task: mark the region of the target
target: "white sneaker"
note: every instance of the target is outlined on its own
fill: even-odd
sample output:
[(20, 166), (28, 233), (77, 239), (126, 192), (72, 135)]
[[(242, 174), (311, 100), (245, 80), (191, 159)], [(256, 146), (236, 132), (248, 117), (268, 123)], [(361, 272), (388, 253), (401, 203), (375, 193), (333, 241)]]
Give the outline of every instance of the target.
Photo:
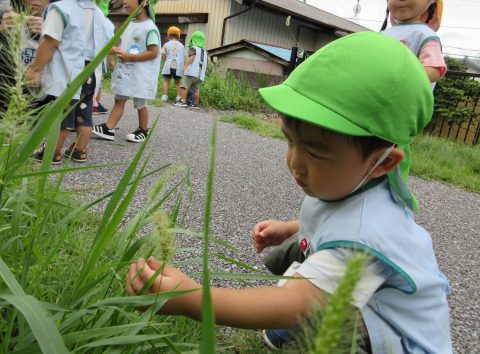
[(176, 102), (180, 100), (181, 98), (181, 96), (177, 95), (175, 100)]
[(166, 95), (162, 95), (161, 97), (161, 101), (166, 102), (168, 101), (168, 96)]

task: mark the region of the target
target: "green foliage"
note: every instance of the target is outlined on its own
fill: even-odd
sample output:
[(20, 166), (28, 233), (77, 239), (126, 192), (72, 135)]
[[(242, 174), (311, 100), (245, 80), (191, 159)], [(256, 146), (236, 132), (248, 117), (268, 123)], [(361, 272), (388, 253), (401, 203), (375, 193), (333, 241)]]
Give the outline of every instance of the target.
[(412, 155), (411, 174), (429, 179), (443, 181), (462, 188), (475, 192), (480, 193), (480, 150), (478, 146), (471, 146), (456, 142), (434, 137), (426, 136), (418, 136), (413, 139), (411, 146), (412, 148)]
[(241, 110), (251, 112), (267, 111), (269, 110), (261, 98), (257, 90), (253, 89), (248, 81), (242, 77), (239, 79), (229, 72), (221, 74), (217, 67), (212, 64), (209, 67), (208, 74), (201, 88), (201, 94), (200, 99), (202, 104), (211, 107), (223, 110)]
[[(478, 117), (478, 113), (473, 109), (480, 92), (480, 83), (472, 78), (462, 76), (446, 74), (438, 83), (434, 93), (435, 97), (434, 110), (437, 115), (444, 119), (458, 123), (466, 122), (473, 118)], [(465, 70), (463, 64), (449, 58), (447, 61), (450, 70)]]
[(222, 121), (235, 124), (243, 128), (248, 130), (253, 131), (258, 134), (265, 137), (270, 137), (280, 139), (284, 139), (284, 136), (279, 126), (276, 122), (271, 122), (259, 119), (255, 117), (241, 114), (237, 114), (233, 115), (223, 116), (219, 119)]

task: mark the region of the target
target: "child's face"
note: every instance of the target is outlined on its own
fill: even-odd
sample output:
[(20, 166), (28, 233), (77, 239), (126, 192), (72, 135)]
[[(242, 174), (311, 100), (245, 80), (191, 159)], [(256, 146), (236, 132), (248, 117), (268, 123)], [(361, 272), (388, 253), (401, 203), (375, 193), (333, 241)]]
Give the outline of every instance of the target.
[(49, 5), (50, 1), (51, 0), (29, 0), (28, 2), (28, 6), (30, 7), (32, 11), (32, 15), (37, 16), (41, 16), (46, 7)]
[(291, 173), (297, 183), (307, 195), (325, 200), (337, 200), (351, 193), (368, 173), (378, 157), (375, 153), (364, 160), (361, 150), (357, 147), (344, 135), (329, 131), (316, 126), (292, 120), (289, 125), (284, 118), (282, 129), (288, 141), (288, 148), (286, 156), (286, 162)]
[(388, 0), (388, 6), (389, 10), (392, 14), (395, 19), (400, 22), (418, 22), (427, 9), (429, 4), (430, 4), (431, 0)]
[(123, 0), (123, 5), (127, 14), (131, 14), (137, 7), (143, 1), (139, 0)]

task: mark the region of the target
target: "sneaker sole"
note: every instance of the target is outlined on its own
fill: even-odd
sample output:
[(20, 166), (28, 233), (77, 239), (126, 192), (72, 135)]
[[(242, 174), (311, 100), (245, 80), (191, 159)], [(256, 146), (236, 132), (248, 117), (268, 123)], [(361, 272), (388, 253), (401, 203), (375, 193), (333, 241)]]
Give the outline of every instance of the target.
[(92, 115), (94, 115), (107, 114), (108, 112), (109, 111), (105, 112), (92, 112)]
[(67, 158), (67, 160), (72, 161), (79, 163), (82, 163), (87, 162), (87, 159), (77, 159), (73, 157), (72, 157), (68, 154), (65, 152), (64, 151), (63, 156)]
[(113, 136), (106, 135), (102, 133), (98, 132), (97, 132), (94, 130), (92, 130), (92, 136), (93, 136), (97, 138), (105, 140), (114, 141), (115, 137)]
[(146, 140), (145, 139), (140, 141), (141, 140), (137, 140), (133, 139), (127, 137), (126, 140), (130, 142), (137, 143), (142, 143)]
[[(58, 165), (62, 164), (62, 163), (61, 159), (60, 161), (53, 161), (49, 164), (54, 165)], [(44, 161), (42, 159), (34, 158), (33, 157), (34, 161), (41, 163)]]
[(269, 348), (275, 351), (279, 351), (280, 349), (280, 348), (275, 346), (269, 339), (267, 335), (265, 330), (262, 331), (262, 336), (265, 343)]

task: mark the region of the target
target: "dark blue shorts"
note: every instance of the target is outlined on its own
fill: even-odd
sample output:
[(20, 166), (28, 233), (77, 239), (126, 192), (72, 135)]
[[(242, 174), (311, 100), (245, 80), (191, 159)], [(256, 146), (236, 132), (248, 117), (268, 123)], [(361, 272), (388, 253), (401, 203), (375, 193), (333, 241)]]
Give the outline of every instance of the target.
[(93, 73), (82, 86), (80, 96), (80, 100), (72, 100), (70, 103), (70, 108), (72, 105), (76, 105), (67, 117), (62, 121), (61, 125), (61, 129), (65, 129), (74, 130), (78, 126), (82, 126), (93, 127), (92, 115), (93, 99), (96, 83), (95, 74)]
[(181, 78), (181, 76), (176, 75), (176, 69), (171, 68), (170, 70), (170, 74), (163, 74), (163, 77), (166, 79), (171, 79), (173, 77), (174, 80), (180, 80)]

